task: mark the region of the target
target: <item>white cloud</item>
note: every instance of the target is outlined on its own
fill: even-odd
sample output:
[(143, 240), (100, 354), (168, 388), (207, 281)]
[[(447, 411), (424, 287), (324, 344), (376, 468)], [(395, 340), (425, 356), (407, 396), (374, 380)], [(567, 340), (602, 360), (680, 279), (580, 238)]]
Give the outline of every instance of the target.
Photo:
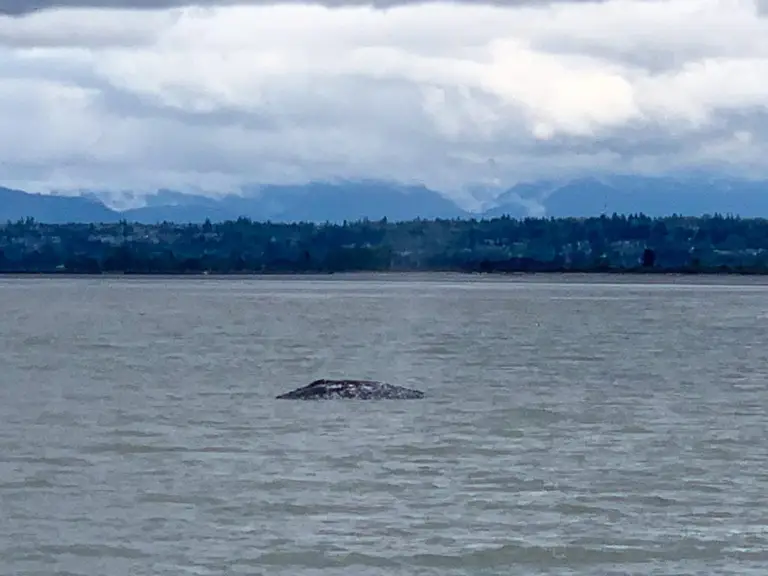
[(614, 0), (600, 3), (572, 2), (505, 7), (470, 4), (423, 4), (381, 10), (365, 7), (335, 9), (297, 4), (176, 9), (151, 12), (74, 9), (34, 13), (19, 19), (0, 18), (0, 180), (22, 186), (79, 188), (234, 187), (244, 183), (343, 177), (370, 177), (417, 181), (449, 191), (491, 180), (503, 187), (521, 179), (607, 169), (659, 170), (718, 162), (717, 154), (727, 154), (729, 164), (754, 167), (767, 139), (749, 121), (768, 107), (768, 23), (751, 0)]

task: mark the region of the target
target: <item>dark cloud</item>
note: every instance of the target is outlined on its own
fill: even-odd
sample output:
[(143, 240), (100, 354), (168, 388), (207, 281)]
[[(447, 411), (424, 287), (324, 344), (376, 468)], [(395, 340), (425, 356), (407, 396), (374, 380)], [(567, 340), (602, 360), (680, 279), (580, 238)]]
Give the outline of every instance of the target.
[[(411, 4), (428, 3), (435, 0), (0, 0), (0, 14), (18, 16), (38, 11), (56, 8), (89, 7), (116, 9), (157, 9), (190, 6), (210, 7), (215, 6), (251, 4), (256, 5), (291, 4), (319, 4), (332, 7), (355, 6), (373, 6), (382, 9)], [(488, 4), (510, 6), (551, 4), (561, 2), (592, 2), (596, 0), (453, 0), (457, 3)], [(652, 2), (657, 0), (647, 0)]]

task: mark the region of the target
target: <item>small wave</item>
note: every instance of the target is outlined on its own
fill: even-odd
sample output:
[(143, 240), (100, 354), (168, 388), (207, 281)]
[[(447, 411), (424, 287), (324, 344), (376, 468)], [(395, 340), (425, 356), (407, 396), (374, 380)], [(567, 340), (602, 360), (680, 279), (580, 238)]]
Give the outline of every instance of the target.
[(130, 454), (178, 453), (189, 452), (188, 448), (181, 446), (175, 446), (171, 445), (165, 446), (115, 442), (111, 443), (102, 443), (83, 448), (83, 453), (96, 454), (114, 453), (123, 455)]
[(396, 558), (404, 563), (414, 566), (443, 569), (461, 568), (466, 569), (507, 569), (510, 565), (518, 564), (572, 567), (576, 565), (631, 564), (683, 559), (687, 557), (702, 560), (719, 557), (722, 550), (722, 545), (710, 542), (705, 542), (689, 538), (665, 549), (656, 549), (618, 544), (604, 544), (596, 546), (560, 545), (550, 547), (515, 543), (506, 544), (499, 547), (472, 551), (457, 555), (421, 554)]
[(158, 438), (164, 435), (160, 433), (137, 430), (121, 430), (117, 430), (109, 431), (106, 435), (119, 438), (139, 438), (137, 439), (146, 438)]
[(571, 419), (570, 416), (564, 413), (545, 408), (519, 407), (509, 410), (508, 417), (514, 420), (523, 420), (534, 421), (538, 423), (542, 423), (551, 424)]
[(19, 462), (36, 465), (58, 467), (66, 468), (75, 467), (91, 466), (93, 464), (86, 459), (75, 457), (68, 457), (64, 456), (58, 457), (31, 456), (13, 456), (2, 459), (0, 462)]
[(684, 481), (683, 487), (684, 493), (696, 493), (719, 494), (725, 491), (723, 487), (701, 481), (692, 481)]
[(306, 551), (307, 552), (272, 552), (264, 554), (250, 561), (244, 560), (239, 561), (235, 564), (254, 566), (292, 567), (334, 569), (345, 568), (389, 568), (402, 567), (401, 563), (383, 556), (355, 552), (349, 553), (331, 554), (327, 553)]
[(556, 506), (556, 511), (564, 515), (573, 516), (605, 516), (609, 517), (613, 520), (617, 520), (627, 515), (616, 509), (578, 503), (561, 503)]
[(0, 490), (25, 490), (32, 489), (53, 488), (55, 485), (45, 478), (30, 478), (24, 480), (5, 482), (0, 483)]
[(303, 504), (290, 502), (264, 502), (259, 505), (259, 513), (277, 513), (284, 517), (290, 516), (305, 517), (327, 517), (333, 515), (341, 517), (348, 516), (372, 515), (380, 512), (384, 513), (391, 510), (391, 504), (369, 504), (362, 506), (360, 502), (343, 502), (322, 504), (316, 503)]
[(619, 434), (651, 435), (655, 433), (655, 431), (649, 428), (639, 425), (625, 425), (620, 428), (616, 431)]
[[(672, 498), (668, 498), (658, 495), (649, 495), (647, 496), (640, 496), (631, 499), (633, 502), (641, 504), (644, 506), (663, 507), (665, 508), (681, 504), (681, 501)], [(629, 502), (630, 498), (627, 498), (626, 501)]]
[(220, 505), (224, 504), (224, 500), (211, 496), (192, 495), (184, 496), (178, 494), (146, 492), (137, 497), (138, 503), (161, 503), (191, 505)]
[(150, 557), (150, 555), (134, 548), (124, 546), (120, 546), (99, 544), (73, 544), (69, 545), (43, 545), (38, 548), (39, 552), (52, 555), (70, 555), (87, 558), (98, 558), (102, 559), (111, 558), (134, 559), (145, 559)]

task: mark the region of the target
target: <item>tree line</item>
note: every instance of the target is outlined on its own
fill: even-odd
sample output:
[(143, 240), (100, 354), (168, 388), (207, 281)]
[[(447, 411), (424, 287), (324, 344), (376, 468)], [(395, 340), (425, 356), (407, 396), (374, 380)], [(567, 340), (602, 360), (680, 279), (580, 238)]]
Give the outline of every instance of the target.
[(0, 273), (60, 273), (89, 274), (110, 273), (165, 274), (321, 273), (367, 271), (557, 272), (597, 272), (768, 273), (768, 220), (717, 215), (698, 217), (672, 216), (655, 219), (642, 214), (616, 215), (590, 218), (499, 218), (483, 220), (420, 220), (397, 222), (363, 220), (338, 224), (256, 222), (245, 218), (220, 223), (143, 225), (134, 223), (50, 225), (27, 219), (0, 225)]

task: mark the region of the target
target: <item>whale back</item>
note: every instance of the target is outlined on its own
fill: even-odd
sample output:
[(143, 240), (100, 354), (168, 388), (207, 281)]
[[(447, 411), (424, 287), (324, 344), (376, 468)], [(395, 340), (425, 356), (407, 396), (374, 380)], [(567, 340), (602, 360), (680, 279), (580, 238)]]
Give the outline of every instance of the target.
[(297, 389), (281, 395), (276, 398), (281, 399), (298, 399), (309, 400), (332, 399), (354, 399), (363, 400), (386, 399), (418, 399), (424, 397), (424, 393), (420, 391), (371, 380), (353, 380), (347, 379), (341, 380), (319, 379), (302, 388)]

